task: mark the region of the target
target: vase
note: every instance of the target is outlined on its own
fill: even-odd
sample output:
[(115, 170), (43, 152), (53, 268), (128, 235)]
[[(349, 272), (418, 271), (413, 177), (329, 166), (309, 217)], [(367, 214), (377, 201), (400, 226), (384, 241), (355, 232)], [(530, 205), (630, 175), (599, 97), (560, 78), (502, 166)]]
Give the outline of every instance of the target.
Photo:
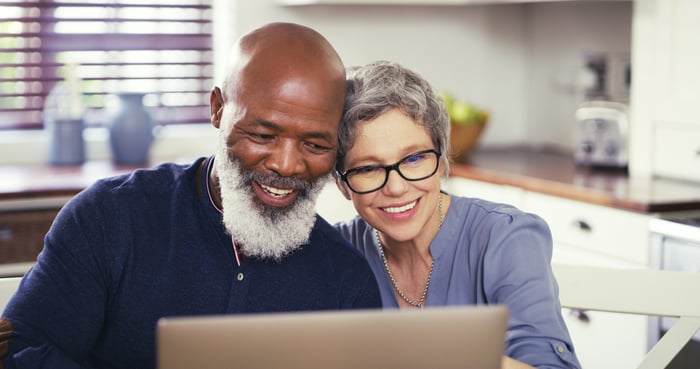
[(137, 93), (124, 93), (118, 94), (119, 102), (114, 110), (110, 112), (107, 122), (109, 131), (109, 136), (113, 162), (119, 165), (142, 165), (147, 163), (149, 158), (149, 153), (154, 137), (153, 133), (154, 123), (153, 119), (143, 104), (143, 94)]
[(85, 145), (83, 137), (83, 131), (84, 123), (82, 119), (54, 119), (50, 117), (44, 117), (44, 124), (49, 134), (49, 163), (52, 165), (80, 165), (84, 163), (85, 159)]
[(49, 152), (49, 164), (54, 165), (82, 165), (85, 160), (85, 143), (83, 138), (84, 120), (84, 108), (80, 91), (76, 88), (70, 88), (78, 83), (70, 84), (63, 81), (57, 83), (51, 90), (44, 101), (43, 116), (44, 128), (48, 134)]

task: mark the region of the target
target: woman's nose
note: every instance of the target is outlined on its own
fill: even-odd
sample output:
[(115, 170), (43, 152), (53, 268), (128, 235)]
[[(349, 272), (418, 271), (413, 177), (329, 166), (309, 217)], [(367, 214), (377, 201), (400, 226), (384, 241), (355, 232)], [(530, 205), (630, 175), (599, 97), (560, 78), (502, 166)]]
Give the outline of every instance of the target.
[(392, 194), (399, 194), (403, 192), (407, 189), (408, 185), (408, 181), (407, 181), (399, 174), (398, 170), (391, 170), (388, 174), (387, 182), (385, 183), (384, 190)]

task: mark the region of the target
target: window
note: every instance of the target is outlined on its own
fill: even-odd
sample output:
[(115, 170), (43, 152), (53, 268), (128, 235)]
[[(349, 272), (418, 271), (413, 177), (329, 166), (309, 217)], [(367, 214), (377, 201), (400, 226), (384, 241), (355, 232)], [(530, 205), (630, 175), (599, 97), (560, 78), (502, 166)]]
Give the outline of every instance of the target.
[(0, 123), (0, 129), (41, 129), (44, 101), (51, 90), (72, 69), (80, 80), (79, 84), (86, 110), (85, 117), (87, 126), (97, 126), (104, 122), (104, 107), (114, 95), (123, 92), (144, 93), (144, 102), (158, 124), (205, 123), (209, 121), (209, 92), (213, 85), (211, 0), (37, 0), (15, 1), (0, 0)]

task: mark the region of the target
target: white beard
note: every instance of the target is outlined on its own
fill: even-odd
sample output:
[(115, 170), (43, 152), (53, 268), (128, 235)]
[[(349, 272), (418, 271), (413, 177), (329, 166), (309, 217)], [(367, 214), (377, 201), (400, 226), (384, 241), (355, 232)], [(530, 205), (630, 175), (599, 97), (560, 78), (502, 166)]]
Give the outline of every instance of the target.
[[(214, 164), (218, 175), (221, 193), (223, 212), (223, 223), (226, 229), (234, 238), (245, 256), (279, 260), (308, 242), (316, 217), (315, 206), (316, 200), (326, 182), (330, 179), (330, 175), (319, 178), (315, 183), (304, 182), (298, 179), (271, 175), (263, 175), (252, 172), (243, 172), (238, 162), (227, 154), (224, 143), (220, 143)], [(283, 208), (270, 207), (257, 200), (252, 188), (253, 179), (273, 186), (301, 188), (298, 198), (290, 206)]]

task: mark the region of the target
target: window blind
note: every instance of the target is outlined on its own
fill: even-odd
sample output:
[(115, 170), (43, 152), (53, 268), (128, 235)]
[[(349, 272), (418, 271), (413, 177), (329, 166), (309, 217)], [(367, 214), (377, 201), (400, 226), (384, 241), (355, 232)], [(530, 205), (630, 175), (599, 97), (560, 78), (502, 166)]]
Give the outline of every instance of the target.
[(86, 109), (85, 118), (88, 127), (103, 124), (105, 120), (104, 108), (115, 95), (124, 92), (144, 93), (144, 103), (158, 124), (205, 123), (209, 121), (209, 92), (213, 86), (211, 0), (42, 0), (12, 1), (0, 0), (0, 129), (42, 129), (44, 100), (56, 83), (62, 80), (70, 64), (80, 80), (80, 87)]

